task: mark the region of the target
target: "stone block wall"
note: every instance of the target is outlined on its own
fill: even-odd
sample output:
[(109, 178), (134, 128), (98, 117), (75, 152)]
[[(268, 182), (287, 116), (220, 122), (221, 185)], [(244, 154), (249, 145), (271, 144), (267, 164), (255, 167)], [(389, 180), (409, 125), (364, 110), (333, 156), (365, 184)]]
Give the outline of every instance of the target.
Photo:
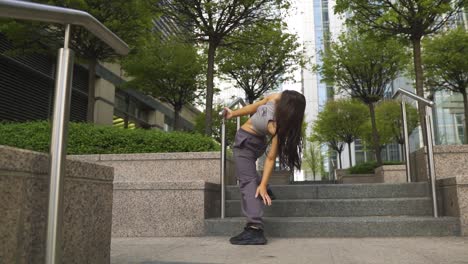
[(378, 177), (374, 174), (349, 174), (347, 173), (347, 169), (337, 169), (336, 172), (337, 179), (339, 183), (346, 184), (350, 184), (371, 183), (380, 183), (384, 182), (382, 177)]
[(199, 181), (195, 182), (178, 182), (130, 183), (116, 183), (114, 186), (114, 197), (113, 220), (112, 234), (116, 237), (153, 237), (202, 236), (204, 233), (204, 222), (205, 218), (219, 217), (220, 213), (220, 192), (219, 185)]
[[(220, 216), (220, 152), (201, 152), (199, 153), (160, 153), (138, 154), (86, 155), (69, 156), (74, 159), (84, 160), (113, 167), (115, 171), (112, 228), (112, 235), (116, 237), (143, 237), (190, 236), (200, 236), (204, 234), (204, 219), (218, 217)], [(226, 165), (228, 174), (234, 171), (229, 159)]]
[(441, 179), (437, 181), (438, 205), (440, 215), (445, 216), (452, 216), (460, 218), (461, 235), (468, 236), (468, 176), (458, 176), (449, 178)]
[[(49, 187), (49, 159), (48, 155), (4, 146), (0, 146), (0, 263), (44, 263)], [(63, 208), (63, 263), (110, 263), (110, 252), (112, 205), (112, 194), (113, 168), (77, 161), (67, 161), (63, 193), (64, 193)]]
[[(468, 175), (468, 145), (438, 145), (433, 148), (434, 154), (434, 160), (436, 176), (437, 179), (441, 179), (454, 177), (464, 175)], [(411, 162), (411, 168), (412, 174), (416, 181), (427, 181), (428, 177), (428, 170), (426, 150), (423, 148), (410, 154)]]
[[(180, 182), (203, 181), (218, 184), (220, 183), (220, 152), (186, 152), (184, 153), (159, 153), (137, 154), (112, 154), (90, 155), (73, 155), (68, 157), (73, 159), (82, 160), (113, 167), (115, 172), (115, 182)], [(228, 157), (227, 166), (227, 173), (233, 173), (232, 161)]]
[(385, 165), (375, 169), (375, 174), (377, 178), (381, 178), (384, 183), (405, 183), (407, 182), (406, 171), (406, 166), (404, 165)]

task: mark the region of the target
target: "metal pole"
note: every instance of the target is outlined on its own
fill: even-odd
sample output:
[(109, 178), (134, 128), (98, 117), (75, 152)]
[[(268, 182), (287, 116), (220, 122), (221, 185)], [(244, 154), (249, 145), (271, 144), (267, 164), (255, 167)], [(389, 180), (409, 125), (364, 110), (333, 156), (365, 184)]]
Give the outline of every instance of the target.
[(70, 33), (70, 25), (66, 25), (64, 44), (64, 48), (61, 48), (58, 53), (56, 78), (55, 83), (55, 94), (52, 136), (50, 150), (50, 181), (47, 230), (45, 264), (51, 264), (62, 263), (61, 259), (62, 255), (61, 249), (62, 245), (62, 218), (63, 210), (62, 205), (63, 195), (62, 191), (64, 178), (65, 169), (66, 151), (71, 92), (71, 85), (73, 69), (73, 51), (68, 49), (68, 45)]
[(407, 119), (406, 110), (406, 106), (404, 101), (402, 101), (401, 104), (402, 117), (403, 125), (403, 133), (405, 154), (407, 182), (411, 182), (410, 166), (409, 151), (409, 145)]
[(221, 129), (221, 177), (220, 181), (221, 185), (221, 219), (225, 219), (225, 170), (226, 150), (226, 129), (224, 113), (223, 111), (223, 115)]
[(237, 120), (237, 130), (239, 130), (241, 126), (240, 122), (241, 123), (240, 115), (239, 117), (238, 115)]
[(434, 217), (438, 217), (437, 197), (436, 190), (436, 180), (434, 160), (433, 153), (433, 147), (434, 139), (433, 141), (432, 120), (432, 108), (428, 106), (426, 106), (426, 120), (427, 142), (428, 142), (427, 146), (428, 164), (431, 184), (431, 188), (433, 204), (433, 213)]

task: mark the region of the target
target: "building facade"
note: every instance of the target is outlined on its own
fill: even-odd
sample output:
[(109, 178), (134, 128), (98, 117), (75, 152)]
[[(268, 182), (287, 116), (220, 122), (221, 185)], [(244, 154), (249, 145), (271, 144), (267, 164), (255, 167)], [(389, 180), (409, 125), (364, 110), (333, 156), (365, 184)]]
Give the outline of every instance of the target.
[[(321, 65), (322, 61), (320, 54), (330, 42), (336, 39), (345, 29), (344, 22), (347, 15), (339, 16), (334, 13), (335, 0), (295, 0), (296, 12), (288, 22), (292, 31), (298, 34), (299, 38), (303, 45), (305, 55), (311, 59), (312, 64)], [(436, 105), (434, 112), (434, 128), (436, 144), (461, 144), (463, 140), (463, 104), (462, 99), (459, 95), (449, 92), (437, 92), (433, 95)], [(307, 133), (311, 133), (311, 127), (323, 106), (329, 99), (347, 97), (347, 95), (337, 94), (334, 88), (323, 83), (320, 74), (304, 67), (301, 72), (301, 88), (306, 98), (307, 103), (306, 112), (306, 121), (308, 125)], [(374, 160), (374, 153), (366, 148), (361, 140), (356, 140), (351, 146), (351, 161), (353, 165)], [(384, 161), (400, 161), (404, 159), (400, 144), (387, 144), (381, 152)], [(401, 88), (414, 91), (413, 84), (408, 78), (401, 76), (392, 82), (388, 88), (385, 97), (390, 99), (397, 88)], [(410, 147), (411, 151), (419, 149), (421, 140), (420, 128), (413, 130), (410, 136)], [(324, 167), (330, 171), (337, 167), (339, 163), (336, 153), (331, 152)], [(454, 25), (468, 26), (466, 12), (461, 12), (454, 17)], [(350, 161), (348, 157), (348, 147), (346, 144), (341, 159), (342, 168), (350, 168)], [(295, 180), (314, 180), (307, 173), (303, 172)], [(323, 154), (328, 153), (328, 149), (323, 147)]]
[[(54, 84), (56, 64), (56, 60), (53, 56), (42, 54), (32, 54), (17, 56), (10, 55), (7, 51), (12, 48), (11, 44), (0, 32), (0, 121), (19, 122), (49, 119), (52, 115), (54, 95)], [(119, 64), (99, 63), (96, 68), (95, 113), (94, 119), (96, 124), (105, 125), (113, 125), (118, 127), (129, 128), (135, 127), (171, 131), (174, 125), (174, 112), (172, 106), (146, 95), (135, 89), (120, 89), (120, 85), (126, 81)], [(79, 122), (86, 122), (88, 99), (88, 71), (86, 65), (75, 63), (73, 73), (72, 93), (71, 98), (70, 121)], [(194, 126), (194, 119), (201, 112), (192, 106), (185, 106), (181, 113), (181, 123), (183, 130), (192, 130)]]

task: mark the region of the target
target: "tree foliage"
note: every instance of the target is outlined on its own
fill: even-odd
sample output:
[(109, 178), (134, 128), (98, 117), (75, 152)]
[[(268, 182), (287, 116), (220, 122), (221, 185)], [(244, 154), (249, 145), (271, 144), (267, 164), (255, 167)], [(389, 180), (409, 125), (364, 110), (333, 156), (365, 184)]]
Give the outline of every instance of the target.
[(320, 112), (312, 128), (312, 135), (308, 139), (309, 142), (318, 142), (323, 144), (327, 144), (330, 149), (336, 151), (338, 158), (339, 168), (342, 168), (342, 162), (341, 155), (344, 149), (345, 144), (340, 138), (337, 132), (332, 125), (328, 122), (326, 117), (324, 118), (327, 114), (324, 109), (324, 111)]
[(219, 46), (225, 44), (226, 38), (240, 30), (258, 23), (262, 24), (270, 20), (278, 19), (283, 11), (289, 7), (289, 0), (200, 0), (196, 1), (188, 0), (168, 0), (161, 3), (162, 12), (176, 23), (194, 33), (189, 37), (193, 40), (200, 43), (207, 43), (208, 47), (207, 52), (207, 61), (206, 110), (205, 133), (211, 136), (212, 122), (212, 113), (214, 86), (213, 82), (214, 76), (216, 51)]
[[(419, 96), (424, 97), (423, 82), (423, 71), (421, 57), (421, 40), (423, 36), (429, 35), (435, 33), (448, 23), (453, 14), (457, 13), (466, 4), (466, 0), (407, 0), (403, 1), (383, 0), (336, 0), (335, 12), (343, 14), (348, 13), (353, 15), (347, 17), (347, 22), (352, 25), (356, 25), (363, 31), (373, 31), (386, 36), (395, 36), (404, 38), (412, 43), (413, 51), (413, 61), (415, 76), (416, 91)], [(419, 110), (421, 124), (424, 124), (425, 108), (420, 105)], [(426, 144), (425, 133), (423, 133), (424, 137), (424, 144)]]
[(316, 124), (314, 128), (318, 131), (327, 131), (327, 133), (333, 133), (338, 140), (348, 144), (349, 156), (349, 160), (352, 167), (351, 147), (351, 143), (361, 136), (362, 125), (369, 119), (369, 113), (366, 105), (356, 100), (350, 99), (339, 99), (341, 100), (329, 101), (327, 102), (323, 110), (319, 114)]
[[(385, 100), (376, 105), (375, 109), (377, 129), (380, 137), (380, 147), (395, 142), (401, 145), (404, 144), (402, 117), (401, 106), (400, 102), (392, 100)], [(405, 103), (406, 109), (408, 132), (409, 133), (418, 126), (418, 116), (416, 108), (408, 103)], [(373, 146), (370, 120), (363, 125), (362, 139), (366, 145)]]
[[(380, 146), (378, 133), (375, 121), (375, 113), (374, 104), (382, 99), (386, 88), (391, 81), (395, 79), (405, 63), (405, 51), (401, 44), (396, 40), (390, 39), (381, 40), (376, 38), (370, 34), (358, 34), (354, 31), (350, 31), (340, 36), (338, 42), (331, 43), (329, 48), (323, 54), (323, 64), (317, 67), (318, 71), (324, 76), (324, 82), (335, 85), (339, 92), (347, 92), (351, 97), (359, 100), (366, 104), (369, 108), (373, 134), (373, 139), (376, 153), (380, 153), (378, 146)], [(382, 164), (380, 155), (376, 155), (377, 164)]]
[[(82, 10), (88, 12), (107, 27), (118, 36), (132, 46), (136, 44), (138, 40), (152, 29), (152, 20), (155, 15), (154, 1), (148, 0), (135, 1), (119, 0), (34, 0), (34, 2)], [(46, 23), (9, 21), (0, 26), (0, 32), (4, 33), (19, 51), (25, 51), (32, 52), (37, 51), (44, 52), (48, 52), (55, 55), (56, 51), (59, 47), (63, 47), (64, 31), (64, 27)], [(88, 121), (93, 121), (94, 117), (95, 89), (95, 69), (98, 61), (113, 61), (120, 56), (111, 48), (81, 26), (71, 26), (70, 41), (69, 46), (75, 53), (78, 58), (88, 64), (89, 72), (88, 83), (89, 81)]]
[(196, 48), (192, 44), (181, 43), (174, 39), (162, 41), (156, 36), (150, 36), (139, 48), (136, 52), (128, 57), (123, 64), (124, 68), (129, 76), (134, 78), (125, 85), (139, 89), (152, 96), (170, 104), (174, 109), (174, 129), (178, 131), (181, 127), (179, 114), (183, 106), (187, 104), (193, 103), (195, 99), (199, 97), (202, 89), (203, 77), (203, 63), (202, 58), (198, 53)]
[(465, 132), (464, 143), (468, 145), (468, 99), (467, 95), (468, 81), (468, 61), (467, 57), (468, 49), (468, 33), (462, 28), (457, 28), (429, 39), (424, 44), (425, 47), (423, 56), (424, 60), (424, 67), (427, 72), (426, 81), (431, 90), (440, 90), (444, 89), (461, 94), (464, 101), (465, 123)]
[(306, 145), (303, 158), (304, 169), (308, 170), (312, 173), (314, 181), (316, 177), (316, 175), (318, 175), (325, 176), (324, 161), (324, 157), (322, 153), (320, 144), (317, 142), (311, 142), (309, 141)]
[(284, 81), (292, 79), (292, 72), (305, 65), (305, 61), (299, 49), (296, 36), (288, 33), (284, 33), (284, 26), (278, 22), (264, 24), (258, 24), (248, 29), (239, 32), (228, 39), (231, 45), (221, 49), (218, 55), (219, 67), (219, 71), (235, 82), (236, 87), (243, 89), (250, 104), (255, 101), (268, 91), (275, 90)]
[[(221, 131), (222, 117), (218, 114), (224, 109), (224, 105), (216, 105), (213, 111), (215, 114), (213, 117), (212, 129), (213, 133), (212, 137), (217, 141), (221, 143)], [(235, 135), (237, 131), (237, 118), (233, 118), (235, 119), (226, 120), (226, 135), (227, 145), (232, 145), (234, 141)], [(204, 128), (206, 116), (205, 111), (196, 117), (195, 122), (195, 126), (194, 131), (203, 134), (204, 132)], [(243, 116), (241, 119), (241, 125), (247, 121), (249, 117)]]

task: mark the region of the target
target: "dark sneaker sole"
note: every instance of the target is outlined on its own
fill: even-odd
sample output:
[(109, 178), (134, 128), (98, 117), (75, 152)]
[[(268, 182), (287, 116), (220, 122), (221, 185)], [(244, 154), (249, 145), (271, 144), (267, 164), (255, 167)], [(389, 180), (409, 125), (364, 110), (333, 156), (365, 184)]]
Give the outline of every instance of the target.
[(265, 241), (230, 241), (231, 244), (236, 245), (266, 245), (267, 243), (266, 239)]

